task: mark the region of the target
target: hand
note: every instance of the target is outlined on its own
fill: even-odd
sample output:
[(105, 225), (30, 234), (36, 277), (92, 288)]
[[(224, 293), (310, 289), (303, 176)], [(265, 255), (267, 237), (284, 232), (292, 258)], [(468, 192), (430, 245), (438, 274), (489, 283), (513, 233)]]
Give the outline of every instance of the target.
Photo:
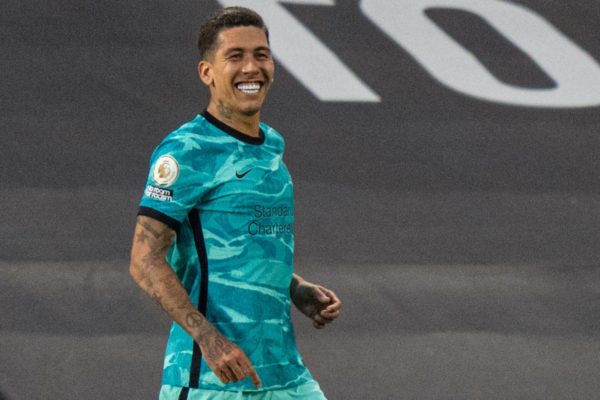
[(321, 286), (310, 283), (306, 281), (300, 281), (291, 292), (292, 301), (301, 312), (313, 320), (313, 324), (315, 328), (320, 329), (324, 328), (326, 324), (333, 322), (339, 316), (341, 307), (341, 302), (334, 292)]
[(261, 382), (250, 360), (241, 348), (227, 339), (217, 331), (213, 330), (210, 334), (203, 336), (198, 342), (204, 358), (207, 364), (224, 385), (229, 382), (237, 382), (248, 377), (257, 388), (261, 386)]

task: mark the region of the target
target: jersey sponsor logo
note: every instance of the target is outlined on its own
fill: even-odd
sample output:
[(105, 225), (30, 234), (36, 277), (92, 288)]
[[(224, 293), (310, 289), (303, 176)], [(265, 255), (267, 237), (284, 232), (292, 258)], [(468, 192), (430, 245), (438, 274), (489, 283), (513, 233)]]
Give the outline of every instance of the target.
[(293, 233), (293, 224), (289, 223), (285, 224), (273, 223), (264, 223), (260, 221), (252, 221), (248, 226), (248, 232), (251, 236), (262, 235), (274, 235), (289, 234)]
[(164, 155), (159, 158), (156, 163), (153, 170), (152, 177), (154, 182), (159, 186), (168, 186), (172, 184), (177, 180), (179, 173), (179, 167), (178, 163), (176, 159), (169, 155)]
[(240, 179), (247, 175), (252, 169), (252, 168), (246, 171), (241, 173), (237, 171), (236, 172), (236, 177)]
[(254, 210), (254, 217), (255, 219), (248, 224), (248, 232), (251, 236), (262, 235), (272, 235), (276, 236), (284, 234), (293, 234), (293, 224), (294, 210), (293, 206), (284, 205), (280, 205), (272, 207), (268, 207), (261, 205), (255, 205)]
[(160, 188), (150, 185), (149, 184), (146, 188), (144, 193), (146, 197), (152, 198), (152, 199), (160, 201), (168, 202), (172, 201), (174, 192), (173, 190)]
[(284, 205), (280, 205), (272, 207), (268, 207), (261, 205), (255, 205), (254, 210), (254, 218), (259, 219), (273, 217), (283, 217), (294, 216), (294, 209), (292, 206)]

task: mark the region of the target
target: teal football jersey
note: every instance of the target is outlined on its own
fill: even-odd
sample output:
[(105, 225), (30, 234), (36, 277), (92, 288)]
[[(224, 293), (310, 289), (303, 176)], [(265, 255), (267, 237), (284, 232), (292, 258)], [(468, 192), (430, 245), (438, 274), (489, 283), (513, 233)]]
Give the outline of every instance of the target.
[[(251, 360), (263, 384), (260, 390), (272, 390), (293, 387), (312, 380), (297, 350), (290, 314), (290, 299), (289, 288), (293, 274), (294, 218), (293, 187), (289, 173), (283, 161), (284, 141), (280, 134), (265, 124), (260, 124), (260, 137), (254, 138), (243, 134), (224, 124), (205, 111), (167, 136), (152, 154), (150, 172), (138, 213), (162, 221), (177, 232), (176, 239), (168, 254), (168, 261), (182, 282), (192, 301), (203, 315), (225, 336), (242, 348)], [(216, 390), (257, 390), (248, 378), (240, 382), (223, 385), (203, 360), (199, 347), (179, 325), (174, 323), (171, 328), (164, 361), (163, 384), (175, 386)]]

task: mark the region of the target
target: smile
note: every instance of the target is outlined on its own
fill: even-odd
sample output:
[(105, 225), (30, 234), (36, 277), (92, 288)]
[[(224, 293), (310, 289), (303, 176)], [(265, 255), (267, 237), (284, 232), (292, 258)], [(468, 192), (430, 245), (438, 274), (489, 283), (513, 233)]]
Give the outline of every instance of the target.
[(237, 89), (246, 94), (255, 94), (259, 92), (261, 88), (261, 83), (257, 82), (242, 82), (244, 83), (239, 83), (235, 85)]

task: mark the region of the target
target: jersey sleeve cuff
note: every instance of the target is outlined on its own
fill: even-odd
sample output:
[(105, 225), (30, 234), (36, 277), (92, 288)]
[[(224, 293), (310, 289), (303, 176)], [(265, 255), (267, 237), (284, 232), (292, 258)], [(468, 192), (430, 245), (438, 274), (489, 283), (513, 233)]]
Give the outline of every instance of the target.
[(181, 223), (175, 219), (161, 212), (149, 207), (140, 206), (139, 210), (137, 214), (138, 215), (149, 217), (153, 219), (157, 220), (165, 224), (175, 231), (178, 231)]

